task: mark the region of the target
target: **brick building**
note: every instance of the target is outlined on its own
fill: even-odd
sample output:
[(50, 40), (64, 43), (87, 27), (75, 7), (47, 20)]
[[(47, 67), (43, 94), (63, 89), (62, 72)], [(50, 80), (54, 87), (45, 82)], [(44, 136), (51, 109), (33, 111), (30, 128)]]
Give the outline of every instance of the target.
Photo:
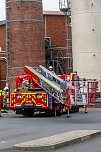
[(65, 21), (65, 15), (63, 13), (56, 11), (44, 11), (43, 13), (44, 19), (45, 33), (45, 37), (50, 37), (51, 39), (52, 46), (53, 45), (57, 47), (66, 47), (66, 36)]
[(6, 68), (7, 70), (6, 65), (6, 56), (5, 52), (3, 53), (2, 51), (6, 51), (6, 21), (1, 21), (0, 24), (0, 89), (3, 89), (5, 87), (6, 77)]
[[(67, 50), (66, 49), (66, 33), (67, 35), (66, 30), (66, 17), (62, 12), (56, 11), (44, 11), (43, 14), (44, 24), (44, 28), (45, 38), (48, 39), (50, 44), (49, 45), (49, 50), (47, 51), (50, 51), (52, 55), (53, 53), (52, 60), (54, 61), (53, 57), (55, 54), (55, 59), (59, 51), (63, 52), (62, 57), (61, 55), (61, 59), (63, 56), (66, 57), (68, 56), (68, 53), (70, 57), (71, 55), (71, 48)], [(0, 46), (2, 51), (5, 51), (6, 49), (6, 21), (1, 21), (0, 24)], [(1, 82), (0, 88), (3, 88), (5, 85), (2, 81), (2, 80), (6, 80), (6, 61), (4, 60), (0, 60), (0, 81)], [(53, 65), (54, 62), (50, 62), (49, 64)], [(70, 32), (69, 32), (70, 38), (71, 36), (71, 32)], [(46, 52), (46, 57), (48, 53), (49, 52)], [(50, 61), (50, 57), (49, 55), (49, 59)], [(71, 30), (69, 28), (69, 31)]]

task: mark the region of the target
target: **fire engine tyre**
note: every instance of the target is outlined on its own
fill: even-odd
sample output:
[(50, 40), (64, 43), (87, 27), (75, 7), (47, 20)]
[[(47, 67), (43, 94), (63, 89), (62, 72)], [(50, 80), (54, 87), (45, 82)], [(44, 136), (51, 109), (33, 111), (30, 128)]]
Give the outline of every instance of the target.
[(54, 116), (54, 110), (47, 110), (49, 111), (45, 111), (47, 117), (48, 116)]
[(61, 111), (60, 110), (56, 110), (56, 116), (60, 116), (61, 115)]
[(78, 106), (74, 106), (71, 108), (71, 112), (76, 113), (74, 112), (79, 112), (79, 107)]
[(60, 105), (60, 109), (56, 110), (56, 115), (59, 116), (63, 114), (63, 105)]
[[(55, 116), (55, 110), (51, 110), (49, 111), (45, 111), (47, 117), (48, 116)], [(61, 110), (56, 110), (56, 116), (60, 116), (63, 112), (62, 108)]]
[(32, 109), (24, 109), (23, 111), (23, 115), (26, 116), (33, 116), (34, 114), (34, 110)]

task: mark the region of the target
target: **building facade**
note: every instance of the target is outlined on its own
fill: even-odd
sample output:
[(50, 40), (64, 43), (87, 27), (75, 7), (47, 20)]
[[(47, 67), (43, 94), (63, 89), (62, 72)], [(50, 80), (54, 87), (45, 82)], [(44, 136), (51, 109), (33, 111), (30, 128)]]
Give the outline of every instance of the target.
[[(56, 57), (61, 51), (62, 53), (62, 55), (60, 55), (63, 59), (63, 55), (66, 59), (67, 56), (71, 56), (72, 52), (71, 53), (71, 49), (68, 49), (67, 51), (66, 44), (67, 42), (66, 37), (66, 17), (63, 13), (56, 11), (43, 11), (44, 30), (43, 33), (44, 31), (44, 36), (49, 42), (49, 46), (48, 53), (46, 50), (46, 57), (47, 55), (47, 54), (51, 52), (51, 57), (49, 54), (49, 60), (52, 60), (53, 62), (48, 63), (51, 64), (53, 67), (54, 60), (54, 55), (56, 59)], [(6, 21), (1, 21), (0, 28), (0, 46), (2, 51), (6, 50)], [(2, 82), (3, 77), (6, 81), (6, 62), (5, 60), (0, 62), (0, 71), (2, 71), (1, 73), (2, 77), (0, 78), (1, 86), (0, 86), (2, 89), (5, 85), (6, 84)], [(2, 63), (4, 66), (5, 64), (5, 68), (3, 68), (5, 70), (2, 70)], [(24, 57), (22, 55), (21, 59), (22, 61)], [(4, 30), (1, 30), (2, 29)], [(70, 33), (71, 35), (71, 32)], [(26, 64), (27, 66), (27, 63)]]
[(1, 21), (0, 24), (0, 89), (3, 89), (5, 87), (6, 81), (7, 66), (6, 56), (5, 52), (6, 54), (5, 50), (6, 52), (6, 21)]

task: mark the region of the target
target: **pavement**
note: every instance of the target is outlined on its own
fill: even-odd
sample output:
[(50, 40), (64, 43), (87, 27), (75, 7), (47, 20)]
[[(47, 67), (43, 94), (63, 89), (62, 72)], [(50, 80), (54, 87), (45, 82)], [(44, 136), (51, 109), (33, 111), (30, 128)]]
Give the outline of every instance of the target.
[(14, 149), (19, 150), (30, 151), (28, 150), (42, 151), (55, 150), (61, 148), (65, 146), (69, 146), (75, 144), (75, 143), (79, 143), (90, 139), (98, 136), (101, 135), (101, 130), (74, 130), (76, 131), (72, 131), (59, 134), (43, 138), (22, 143), (14, 145), (13, 148)]

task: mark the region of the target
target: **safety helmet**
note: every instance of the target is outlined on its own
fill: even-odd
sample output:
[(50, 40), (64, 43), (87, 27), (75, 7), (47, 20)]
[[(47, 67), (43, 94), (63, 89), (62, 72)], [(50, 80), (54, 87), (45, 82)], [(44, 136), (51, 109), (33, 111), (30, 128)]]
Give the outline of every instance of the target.
[(5, 91), (9, 89), (10, 88), (6, 87), (4, 89)]
[(14, 92), (15, 94), (17, 91), (17, 89), (15, 89)]
[(53, 67), (51, 66), (49, 66), (49, 69), (53, 69)]

